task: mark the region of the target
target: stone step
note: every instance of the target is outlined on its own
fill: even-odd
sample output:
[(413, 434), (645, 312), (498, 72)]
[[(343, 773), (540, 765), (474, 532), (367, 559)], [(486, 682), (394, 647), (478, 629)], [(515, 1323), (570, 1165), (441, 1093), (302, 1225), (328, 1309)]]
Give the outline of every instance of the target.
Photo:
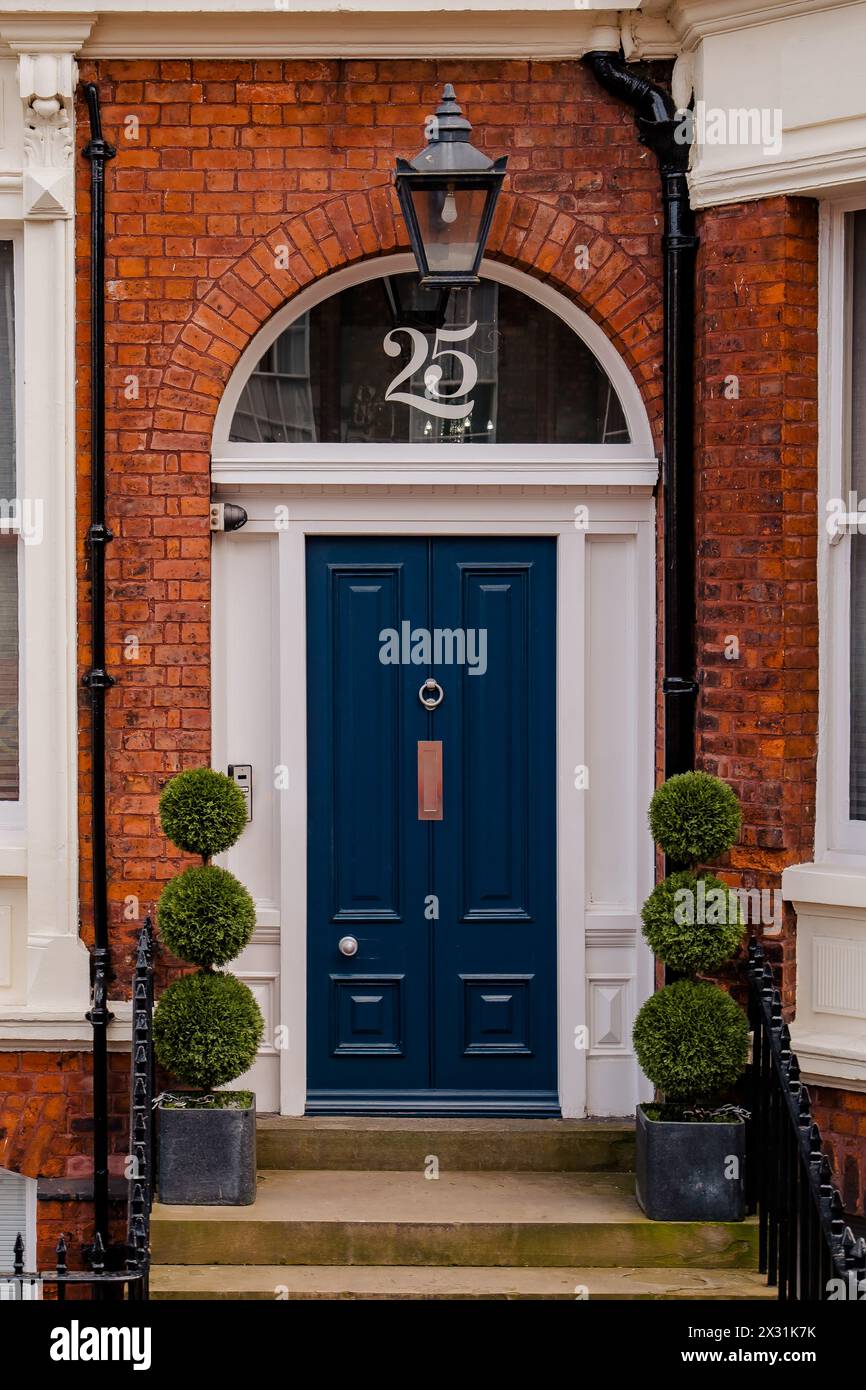
[(647, 1221), (635, 1201), (631, 1174), (446, 1172), (430, 1181), (421, 1172), (261, 1171), (255, 1205), (247, 1208), (154, 1206), (152, 1225), (154, 1262), (171, 1265), (369, 1265), (545, 1267), (756, 1268), (757, 1227), (753, 1220), (742, 1223), (668, 1223)]
[(279, 1266), (175, 1265), (153, 1267), (149, 1292), (153, 1300), (327, 1300), (574, 1300), (580, 1296), (592, 1300), (776, 1300), (777, 1290), (766, 1285), (766, 1277), (747, 1270), (627, 1268), (428, 1268), (413, 1266)]
[(260, 1116), (257, 1126), (258, 1163), (262, 1169), (423, 1171), (430, 1155), (438, 1159), (440, 1171), (632, 1171), (634, 1164), (634, 1120), (555, 1120), (462, 1118), (315, 1117), (293, 1118)]

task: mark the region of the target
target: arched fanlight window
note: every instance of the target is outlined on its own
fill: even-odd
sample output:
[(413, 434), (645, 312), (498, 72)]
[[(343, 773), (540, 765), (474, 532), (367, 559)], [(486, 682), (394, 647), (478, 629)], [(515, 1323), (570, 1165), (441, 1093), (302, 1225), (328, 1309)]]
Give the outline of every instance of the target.
[(241, 390), (230, 426), (229, 441), (257, 444), (446, 444), (619, 445), (631, 443), (625, 412), (613, 383), (590, 348), (567, 323), (538, 300), (505, 283), (485, 278), (478, 287), (449, 294), (420, 290), (416, 274), (380, 276), (344, 288), (292, 321), (261, 355)]

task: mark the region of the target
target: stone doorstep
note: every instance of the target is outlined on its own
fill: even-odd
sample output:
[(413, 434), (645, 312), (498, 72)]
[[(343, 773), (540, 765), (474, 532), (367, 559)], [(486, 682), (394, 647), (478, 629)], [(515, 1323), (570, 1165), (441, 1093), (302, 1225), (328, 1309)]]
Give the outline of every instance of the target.
[(441, 1172), (438, 1180), (428, 1180), (419, 1172), (373, 1171), (260, 1171), (257, 1200), (250, 1208), (154, 1206), (152, 1225), (154, 1261), (166, 1265), (355, 1265), (698, 1268), (756, 1269), (757, 1226), (753, 1218), (742, 1223), (669, 1223), (648, 1221), (635, 1202), (631, 1173)]
[(447, 1268), (359, 1266), (215, 1266), (178, 1265), (153, 1267), (149, 1286), (152, 1300), (259, 1300), (263, 1301), (330, 1300), (575, 1300), (580, 1297), (597, 1300), (776, 1300), (777, 1290), (766, 1285), (765, 1277), (749, 1270), (622, 1268)]
[(634, 1163), (634, 1120), (574, 1120), (467, 1118), (359, 1117), (302, 1117), (259, 1116), (257, 1127), (258, 1162), (262, 1169), (300, 1169), (421, 1171), (432, 1154), (443, 1168), (464, 1171), (631, 1171)]

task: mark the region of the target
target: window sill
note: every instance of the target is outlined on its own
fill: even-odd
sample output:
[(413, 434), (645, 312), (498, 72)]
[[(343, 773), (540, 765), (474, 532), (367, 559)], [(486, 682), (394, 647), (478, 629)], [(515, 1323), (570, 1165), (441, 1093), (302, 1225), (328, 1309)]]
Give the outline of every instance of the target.
[[(32, 1009), (24, 1005), (0, 1005), (0, 1051), (89, 1050), (92, 1045), (92, 1028), (81, 1013), (63, 1010)], [(109, 1050), (127, 1050), (131, 1039), (132, 1006), (130, 1001), (110, 1001), (109, 1007), (115, 1016), (109, 1027)]]
[(797, 963), (796, 1018), (791, 1028), (792, 1045), (798, 1057), (805, 1083), (866, 1092), (866, 865), (823, 861), (792, 866), (782, 872), (783, 898), (793, 903), (797, 916)]
[(795, 1022), (791, 1028), (792, 1046), (798, 1057), (803, 1081), (811, 1085), (819, 1085), (856, 1091), (866, 1091), (866, 1040), (857, 1045), (856, 1039), (843, 1037), (833, 1032), (816, 1032), (801, 1030)]
[(782, 890), (784, 899), (796, 904), (820, 905), (866, 911), (866, 864), (830, 862), (823, 861), (818, 863), (807, 863), (791, 866), (785, 869), (782, 876)]

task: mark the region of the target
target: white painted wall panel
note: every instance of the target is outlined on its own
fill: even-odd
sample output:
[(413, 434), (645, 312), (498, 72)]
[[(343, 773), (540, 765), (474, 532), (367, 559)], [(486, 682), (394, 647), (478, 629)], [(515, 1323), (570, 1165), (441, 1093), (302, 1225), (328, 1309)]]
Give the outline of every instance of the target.
[(588, 811), (587, 906), (634, 908), (635, 838), (629, 833), (636, 793), (637, 682), (635, 634), (636, 618), (635, 537), (589, 535), (588, 546), (586, 686), (587, 690), (587, 761), (589, 769)]
[(279, 638), (275, 625), (276, 535), (241, 532), (218, 536), (214, 549), (215, 610), (220, 612), (220, 623), (214, 634), (214, 695), (215, 709), (214, 766), (225, 772), (232, 763), (249, 763), (253, 767), (252, 818), (237, 843), (220, 861), (246, 885), (259, 905), (259, 924), (274, 927), (278, 895), (276, 812), (275, 768), (280, 761), (275, 739), (278, 690), (276, 649)]

